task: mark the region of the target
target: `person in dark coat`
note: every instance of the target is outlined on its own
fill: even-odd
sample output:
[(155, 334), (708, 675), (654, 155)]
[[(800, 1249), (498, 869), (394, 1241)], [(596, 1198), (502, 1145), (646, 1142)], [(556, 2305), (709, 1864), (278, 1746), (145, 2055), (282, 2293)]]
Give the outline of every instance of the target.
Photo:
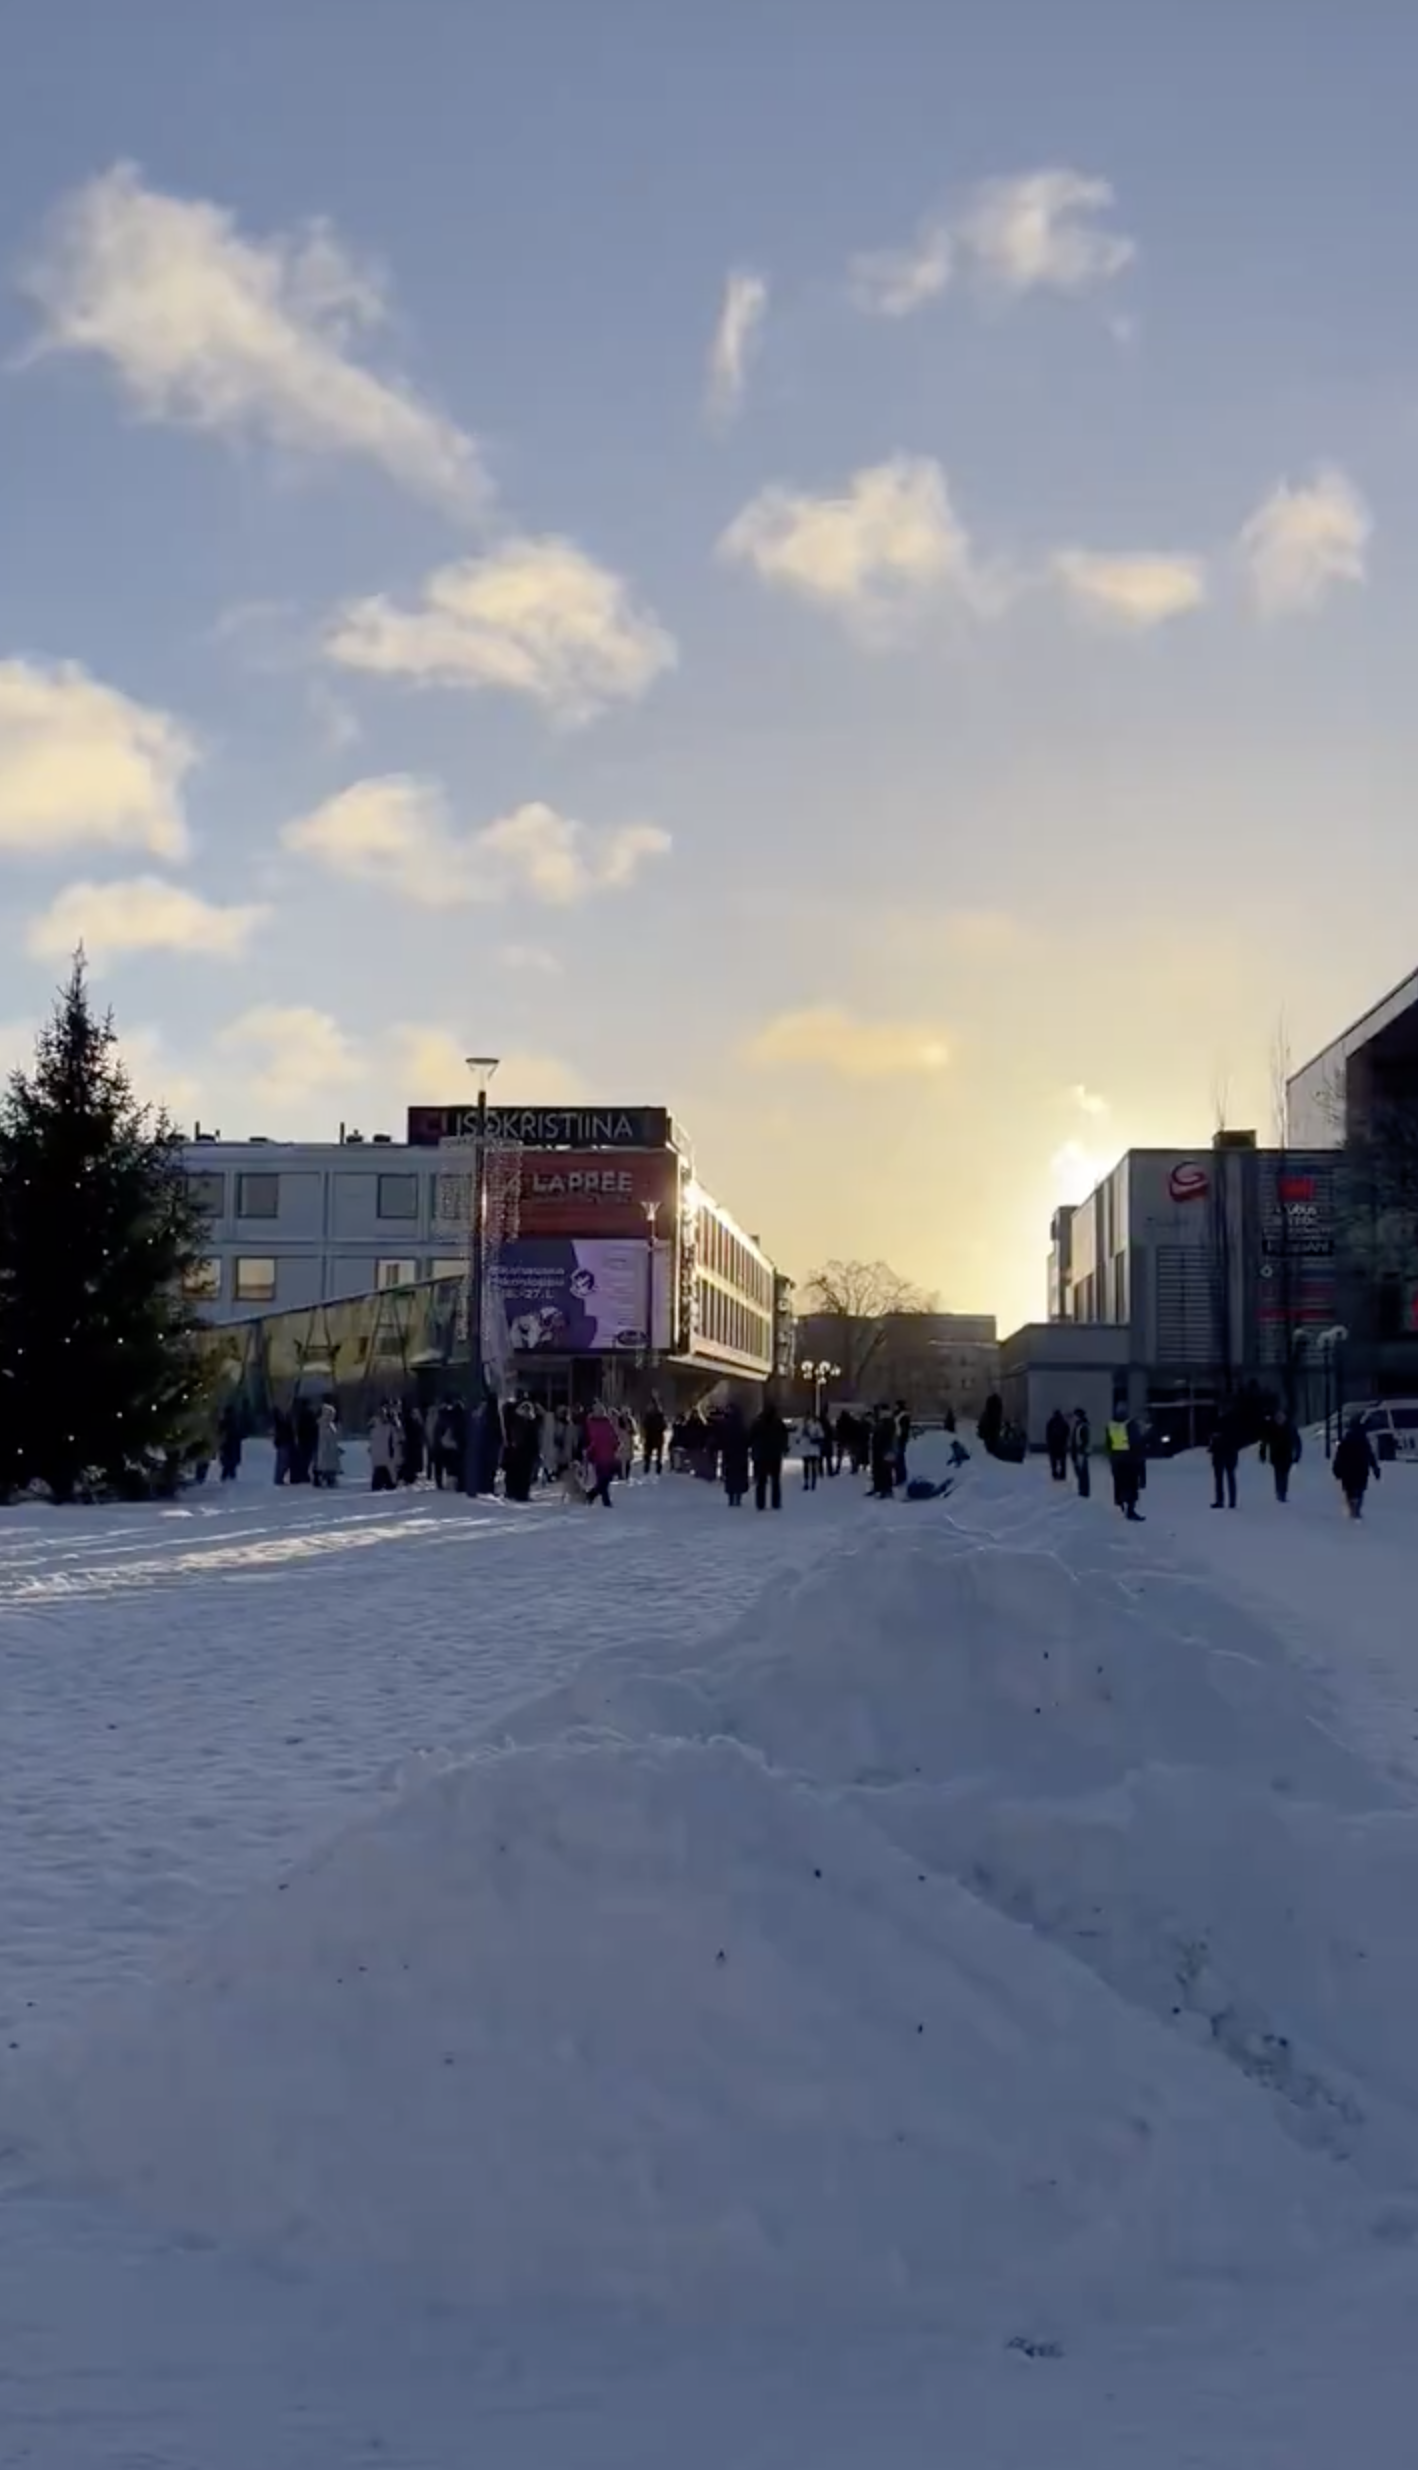
[(872, 1424), (870, 1443), (871, 1497), (889, 1499), (893, 1497), (896, 1477), (897, 1439), (895, 1420), (890, 1410), (884, 1407), (878, 1410)]
[(1218, 1416), (1212, 1435), (1209, 1448), (1214, 1477), (1214, 1497), (1212, 1505), (1216, 1509), (1237, 1507), (1237, 1477), (1240, 1449), (1239, 1427), (1234, 1411), (1225, 1405)]
[(1332, 1462), (1334, 1477), (1340, 1483), (1350, 1519), (1362, 1518), (1364, 1501), (1370, 1480), (1381, 1481), (1381, 1468), (1360, 1417), (1354, 1416), (1334, 1451)]
[(1291, 1417), (1281, 1409), (1269, 1422), (1263, 1439), (1263, 1453), (1272, 1468), (1277, 1501), (1284, 1503), (1288, 1500), (1290, 1474), (1300, 1458), (1302, 1447), (1300, 1434)]
[(748, 1488), (750, 1468), (750, 1447), (748, 1427), (741, 1407), (735, 1401), (726, 1408), (722, 1419), (720, 1456), (723, 1484), (729, 1507), (741, 1506)]
[(1088, 1416), (1081, 1406), (1074, 1411), (1070, 1432), (1069, 1447), (1079, 1498), (1089, 1498), (1091, 1491), (1091, 1458), (1092, 1446), (1091, 1427)]
[(272, 1433), (274, 1452), (274, 1482), (278, 1485), (285, 1485), (290, 1479), (293, 1458), (294, 1442), (293, 1422), (290, 1413), (282, 1407), (275, 1407), (272, 1419)]
[(753, 1471), (756, 1509), (763, 1511), (770, 1504), (778, 1512), (782, 1506), (782, 1474), (789, 1441), (788, 1426), (770, 1393), (749, 1428), (748, 1439)]
[(824, 1403), (820, 1418), (822, 1434), (822, 1457), (823, 1471), (830, 1477), (835, 1476), (838, 1470), (839, 1458), (838, 1428), (829, 1407)]
[(1070, 1433), (1068, 1420), (1060, 1408), (1055, 1408), (1046, 1425), (1046, 1446), (1053, 1480), (1061, 1482), (1066, 1480), (1068, 1466)]
[(905, 1487), (908, 1475), (908, 1453), (912, 1430), (912, 1419), (905, 1402), (897, 1400), (893, 1418), (894, 1441), (893, 1480), (896, 1487)]
[(221, 1480), (226, 1483), (235, 1480), (241, 1464), (243, 1435), (241, 1412), (235, 1401), (227, 1400), (221, 1409), (218, 1428), (218, 1450)]
[(646, 1475), (663, 1473), (664, 1453), (668, 1422), (657, 1397), (652, 1396), (642, 1419), (642, 1435), (644, 1468)]
[(418, 1482), (424, 1470), (425, 1448), (425, 1430), (421, 1412), (416, 1401), (411, 1399), (404, 1403), (401, 1415), (401, 1442), (398, 1480), (402, 1485), (410, 1486)]
[(314, 1407), (309, 1400), (302, 1400), (294, 1409), (290, 1477), (291, 1484), (306, 1484), (311, 1483), (319, 1435), (319, 1422)]

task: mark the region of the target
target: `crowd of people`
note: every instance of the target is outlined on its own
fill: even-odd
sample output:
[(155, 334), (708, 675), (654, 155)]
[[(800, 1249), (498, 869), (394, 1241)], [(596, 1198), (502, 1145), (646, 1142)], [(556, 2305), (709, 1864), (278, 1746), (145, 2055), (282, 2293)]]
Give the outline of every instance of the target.
[[(770, 1392), (755, 1416), (749, 1417), (737, 1400), (689, 1412), (675, 1421), (670, 1440), (670, 1465), (709, 1483), (721, 1482), (731, 1508), (740, 1506), (752, 1488), (756, 1509), (781, 1510), (783, 1472), (793, 1437), (792, 1428)], [(799, 1421), (796, 1434), (804, 1491), (815, 1492), (821, 1480), (847, 1472), (859, 1478), (867, 1473), (873, 1497), (890, 1498), (907, 1483), (912, 1420), (904, 1401), (863, 1409), (844, 1407), (835, 1414), (825, 1402)]]
[[(1206, 1447), (1213, 1477), (1213, 1509), (1235, 1511), (1239, 1500), (1239, 1471), (1243, 1449), (1254, 1440), (1259, 1464), (1269, 1469), (1277, 1502), (1288, 1502), (1291, 1475), (1303, 1456), (1303, 1440), (1295, 1420), (1281, 1403), (1262, 1399), (1252, 1414), (1246, 1411), (1247, 1402), (1223, 1404)], [(1104, 1452), (1111, 1476), (1114, 1504), (1129, 1522), (1141, 1522), (1139, 1499), (1147, 1483), (1148, 1437), (1144, 1423), (1134, 1415), (1110, 1418), (1104, 1437)], [(1054, 1481), (1065, 1482), (1071, 1469), (1080, 1495), (1087, 1498), (1091, 1489), (1092, 1431), (1086, 1411), (1078, 1406), (1070, 1416), (1056, 1407), (1046, 1426), (1046, 1448)], [(1380, 1477), (1380, 1465), (1360, 1415), (1352, 1416), (1329, 1461), (1350, 1518), (1360, 1519), (1369, 1484)]]

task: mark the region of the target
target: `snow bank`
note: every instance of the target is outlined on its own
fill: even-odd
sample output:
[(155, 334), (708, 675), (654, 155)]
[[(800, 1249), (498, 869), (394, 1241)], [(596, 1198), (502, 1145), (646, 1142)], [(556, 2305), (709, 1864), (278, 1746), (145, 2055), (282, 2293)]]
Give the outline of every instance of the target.
[(453, 2303), (602, 2306), (761, 2322), (785, 2312), (858, 2325), (882, 2312), (1048, 2328), (1127, 2309), (1166, 2310), (1197, 2275), (1272, 2275), (1359, 2224), (1403, 2237), (1415, 2226), (1371, 2193), (1409, 2185), (1418, 2080), (1403, 1924), (1418, 1877), (1411, 1810), (1326, 1730), (1323, 1707), (1270, 1630), (1183, 1575), (1108, 1557), (1098, 1521), (986, 1470), (965, 1500), (842, 1517), (815, 1573), (788, 1579), (717, 1644), (602, 1661), (441, 1773), (430, 1760), (386, 1809), (241, 1913), (187, 1971), (119, 2017), (42, 2090), (32, 2142), (69, 2185), (116, 2187), (165, 2224), (296, 2263), (325, 2258), (391, 2268)]
[(119, 2187), (175, 2227), (304, 2261), (320, 2257), (404, 2267), (425, 2287), (460, 2301), (586, 2301), (735, 2314), (813, 2307), (852, 2318), (905, 2303), (1112, 2310), (1162, 2275), (1259, 2268), (1327, 2215), (1328, 2197), (1238, 2080), (1118, 2003), (1089, 1973), (890, 1845), (839, 1800), (790, 1781), (738, 1746), (680, 1743), (511, 1750), (432, 1780), (243, 1917), (197, 1965), (80, 2066), (63, 2095), (69, 2170)]

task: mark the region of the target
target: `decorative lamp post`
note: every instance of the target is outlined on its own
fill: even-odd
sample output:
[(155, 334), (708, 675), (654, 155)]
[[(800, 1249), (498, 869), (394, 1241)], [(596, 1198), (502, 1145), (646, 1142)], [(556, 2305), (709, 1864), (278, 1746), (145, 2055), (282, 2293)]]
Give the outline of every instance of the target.
[(799, 1376), (813, 1384), (813, 1413), (821, 1418), (825, 1390), (828, 1385), (841, 1377), (841, 1366), (824, 1359), (816, 1362), (804, 1361), (798, 1365)]
[(656, 1199), (646, 1199), (643, 1204), (647, 1227), (646, 1346), (645, 1357), (647, 1369), (653, 1370), (655, 1354), (655, 1309), (656, 1305), (655, 1282), (657, 1223), (660, 1202)]
[(486, 1146), (489, 1085), (498, 1067), (499, 1058), (469, 1056), (465, 1061), (478, 1081), (469, 1206), (468, 1355), (466, 1400), (465, 1491), (476, 1496), (484, 1487), (484, 1450), (482, 1426), (486, 1387), (483, 1347), (483, 1327), (486, 1268)]

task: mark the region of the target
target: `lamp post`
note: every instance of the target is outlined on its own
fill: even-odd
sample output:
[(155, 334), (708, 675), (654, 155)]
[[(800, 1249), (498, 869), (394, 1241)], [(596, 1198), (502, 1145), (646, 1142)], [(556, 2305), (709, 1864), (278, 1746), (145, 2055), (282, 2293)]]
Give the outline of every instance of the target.
[(469, 1197), (468, 1360), (467, 1366), (464, 1489), (472, 1497), (489, 1488), (485, 1480), (482, 1424), (486, 1393), (483, 1347), (483, 1325), (485, 1292), (486, 1156), (488, 1089), (500, 1059), (488, 1057), (467, 1057), (467, 1064), (478, 1080), (475, 1127)]
[(841, 1367), (824, 1359), (817, 1362), (805, 1361), (798, 1365), (799, 1376), (813, 1384), (813, 1413), (821, 1418), (825, 1385), (841, 1377)]
[(646, 1199), (643, 1204), (647, 1227), (646, 1349), (645, 1354), (647, 1370), (653, 1372), (655, 1353), (655, 1280), (657, 1221), (660, 1204), (658, 1199)]

